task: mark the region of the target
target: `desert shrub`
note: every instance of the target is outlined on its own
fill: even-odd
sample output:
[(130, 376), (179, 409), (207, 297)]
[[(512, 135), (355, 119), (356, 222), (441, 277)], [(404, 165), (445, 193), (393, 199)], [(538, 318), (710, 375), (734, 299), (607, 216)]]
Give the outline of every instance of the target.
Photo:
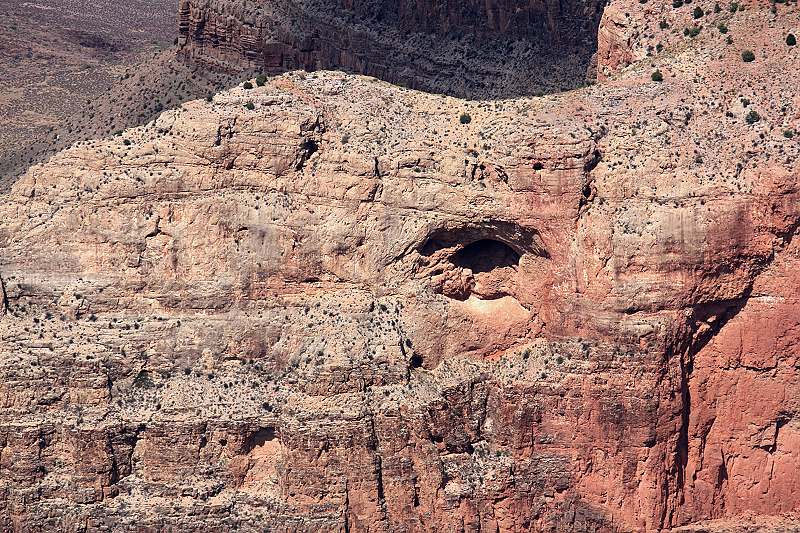
[(256, 80), (256, 84), (260, 87), (265, 85), (267, 78), (264, 74), (257, 76)]
[(253, 84), (250, 82), (248, 81), (243, 84), (243, 88), (247, 90), (253, 89)]
[(245, 108), (252, 111), (253, 110), (255, 109), (255, 106), (253, 102), (247, 102), (249, 103), (245, 104)]
[(466, 113), (462, 113), (460, 117), (460, 123), (463, 124), (469, 124), (472, 120), (470, 115)]
[(789, 46), (794, 46), (798, 43), (797, 42), (795, 35), (791, 33), (787, 35), (786, 40), (786, 44)]
[(746, 62), (753, 62), (755, 59), (755, 55), (752, 51), (748, 50), (744, 50), (741, 55), (743, 61)]
[(663, 75), (660, 70), (657, 70), (652, 73), (651, 77), (652, 81), (657, 82), (662, 82), (663, 80)]
[(751, 125), (756, 123), (760, 121), (761, 117), (760, 116), (755, 110), (751, 110), (747, 115), (746, 118), (746, 122)]
[(693, 18), (698, 19), (703, 17), (705, 13), (701, 7), (698, 6), (694, 8), (693, 14)]
[(151, 378), (149, 372), (145, 370), (143, 370), (138, 373), (133, 382), (133, 386), (139, 388), (148, 389), (153, 387), (154, 383)]

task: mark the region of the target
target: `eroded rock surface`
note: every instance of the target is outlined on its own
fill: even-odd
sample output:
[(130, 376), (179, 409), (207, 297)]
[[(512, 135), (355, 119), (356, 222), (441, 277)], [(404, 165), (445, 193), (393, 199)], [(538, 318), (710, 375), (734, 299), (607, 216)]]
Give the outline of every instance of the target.
[[(600, 85), (559, 95), (473, 103), (404, 89), (371, 78), (335, 73), (288, 73), (252, 90), (239, 88), (188, 104), (113, 140), (81, 143), (26, 173), (0, 205), (2, 304), (0, 311), (0, 523), (3, 529), (32, 531), (133, 529), (329, 531), (649, 531), (684, 525), (686, 531), (747, 531), (755, 522), (778, 531), (797, 528), (798, 392), (798, 226), (800, 222), (799, 143), (783, 134), (798, 127), (800, 100), (789, 75), (800, 63), (784, 36), (798, 21), (797, 7), (749, 5), (737, 14), (708, 12), (705, 31), (693, 39), (665, 30), (662, 51), (646, 60), (610, 69)], [(742, 63), (741, 49), (757, 50), (757, 62)], [(713, 29), (723, 19), (736, 45)], [(650, 81), (655, 68), (664, 73), (664, 83)], [(692, 17), (687, 6), (671, 17)]]

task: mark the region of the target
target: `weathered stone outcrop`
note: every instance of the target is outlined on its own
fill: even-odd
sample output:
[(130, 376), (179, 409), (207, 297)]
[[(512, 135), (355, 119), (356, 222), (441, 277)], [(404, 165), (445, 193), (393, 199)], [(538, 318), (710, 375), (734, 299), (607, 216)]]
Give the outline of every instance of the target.
[(186, 60), (231, 72), (260, 71), (273, 74), (300, 68), (307, 70), (338, 69), (371, 76), (413, 88), (465, 97), (504, 97), (569, 89), (584, 83), (588, 63), (596, 47), (596, 39), (603, 3), (597, 0), (579, 0), (564, 2), (507, 0), (488, 2), (440, 2), (334, 1), (284, 0), (263, 5), (231, 0), (182, 0), (180, 4), (180, 53)]
[[(777, 73), (798, 70), (800, 59), (783, 44), (797, 7), (749, 8), (724, 19), (738, 46), (758, 51), (756, 63), (741, 63), (740, 52), (709, 31), (619, 72), (597, 86), (560, 95), (492, 102), (471, 102), (403, 89), (371, 78), (335, 73), (289, 73), (252, 90), (237, 88), (184, 106), (112, 140), (81, 143), (29, 171), (0, 203), (0, 268), (5, 313), (0, 321), (0, 530), (547, 531), (652, 531), (684, 525), (683, 531), (743, 531), (766, 523), (776, 531), (798, 528), (800, 434), (798, 396), (798, 226), (800, 222), (800, 145), (783, 133), (800, 127), (794, 79)], [(664, 72), (664, 83), (650, 81), (654, 67)]]

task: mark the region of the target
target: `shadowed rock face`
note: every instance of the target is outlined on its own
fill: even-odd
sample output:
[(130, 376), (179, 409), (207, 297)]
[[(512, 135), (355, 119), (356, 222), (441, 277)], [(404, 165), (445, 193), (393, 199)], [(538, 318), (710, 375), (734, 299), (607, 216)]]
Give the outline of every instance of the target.
[(596, 48), (597, 30), (604, 2), (597, 0), (576, 0), (569, 2), (504, 0), (492, 2), (390, 1), (336, 1), (308, 0), (271, 2), (267, 5), (228, 0), (182, 0), (180, 7), (181, 55), (188, 60), (228, 71), (278, 73), (298, 68), (307, 70), (336, 69), (372, 76), (412, 88), (470, 98), (497, 98), (567, 90), (585, 83), (588, 68)]
[(351, 11), (361, 20), (372, 21), (387, 21), (405, 31), (442, 34), (453, 33), (472, 33), (485, 36), (504, 35), (550, 43), (574, 43), (583, 44), (594, 40), (604, 1), (578, 0), (567, 2), (557, 2), (545, 0), (493, 0), (485, 1), (469, 0), (460, 2), (435, 0), (416, 1), (412, 0), (387, 1), (377, 0), (341, 0), (341, 7)]
[[(748, 6), (744, 13), (720, 15), (742, 47), (759, 51), (757, 64), (744, 64), (717, 34), (685, 42), (680, 34), (660, 33), (666, 52), (621, 73), (601, 61), (608, 82), (568, 94), (494, 102), (471, 102), (402, 89), (371, 78), (334, 73), (285, 73), (250, 91), (240, 87), (184, 106), (112, 140), (80, 144), (28, 172), (0, 202), (0, 484), (0, 529), (35, 531), (144, 529), (322, 531), (649, 531), (685, 525), (684, 531), (742, 531), (741, 515), (779, 532), (797, 526), (800, 441), (800, 308), (797, 229), (800, 224), (800, 146), (782, 135), (800, 119), (793, 79), (778, 74), (800, 67), (782, 42), (797, 8), (771, 20), (768, 7)], [(691, 10), (637, 3), (615, 7), (633, 15), (604, 43), (612, 58), (626, 41), (632, 61), (649, 47), (650, 33), (635, 41), (631, 28), (663, 19), (676, 28), (691, 22)], [(651, 67), (664, 71), (665, 83), (650, 82)], [(762, 120), (747, 124), (748, 109), (757, 109)]]

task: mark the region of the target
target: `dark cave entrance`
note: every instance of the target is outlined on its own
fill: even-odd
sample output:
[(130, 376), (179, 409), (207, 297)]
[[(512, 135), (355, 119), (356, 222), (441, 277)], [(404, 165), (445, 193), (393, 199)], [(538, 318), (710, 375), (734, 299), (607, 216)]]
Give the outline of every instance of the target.
[(277, 436), (275, 428), (271, 427), (260, 428), (257, 432), (249, 434), (244, 443), (244, 449), (245, 453), (248, 453), (257, 447), (263, 446), (268, 442), (273, 441)]
[(466, 246), (458, 252), (451, 258), (451, 262), (457, 267), (469, 269), (475, 274), (487, 273), (499, 268), (512, 267), (517, 268), (519, 264), (521, 256), (512, 248), (506, 244), (497, 240), (485, 239), (474, 242)]
[(444, 228), (433, 231), (418, 246), (418, 274), (429, 278), (433, 291), (452, 299), (463, 301), (473, 297), (483, 300), (492, 300), (516, 295), (522, 270), (523, 256), (535, 256), (542, 259), (549, 258), (535, 230), (512, 223), (498, 221), (481, 227)]

